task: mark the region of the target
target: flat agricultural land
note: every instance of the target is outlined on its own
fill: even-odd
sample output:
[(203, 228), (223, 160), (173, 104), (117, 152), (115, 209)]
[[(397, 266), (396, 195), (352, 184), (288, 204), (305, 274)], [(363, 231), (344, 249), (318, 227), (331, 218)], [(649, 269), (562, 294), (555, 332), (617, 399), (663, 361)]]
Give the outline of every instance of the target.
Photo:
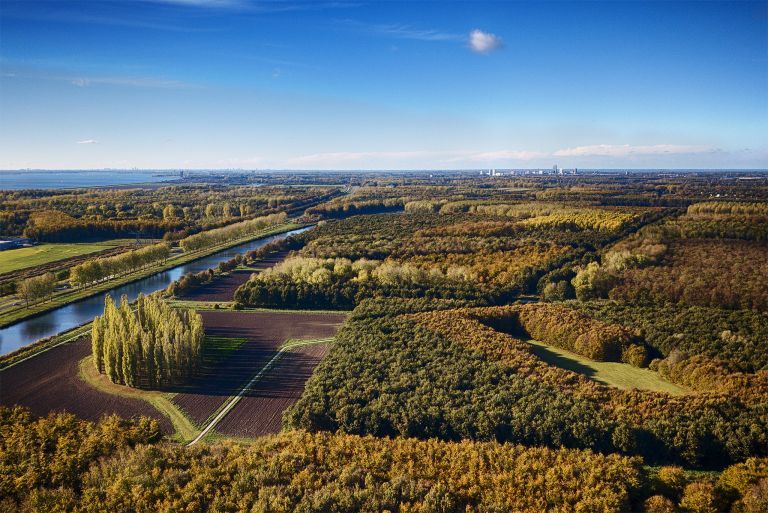
[[(218, 276), (210, 283), (189, 291), (187, 294), (180, 296), (180, 299), (198, 301), (217, 301), (224, 302), (233, 300), (236, 289), (246, 282), (247, 282), (254, 270), (236, 270), (226, 274)], [(283, 260), (288, 252), (275, 252), (256, 262), (253, 266), (255, 271), (266, 269), (272, 267)]]
[(244, 396), (240, 402), (228, 413), (216, 427), (216, 431), (224, 435), (238, 437), (254, 437), (278, 433), (282, 428), (282, 413), (297, 401), (303, 392), (305, 384), (330, 347), (328, 344), (315, 344), (296, 348), (285, 353), (262, 379), (257, 382)]
[(60, 260), (97, 252), (125, 245), (129, 245), (134, 241), (127, 239), (118, 239), (101, 242), (91, 243), (46, 243), (29, 247), (0, 251), (0, 274), (37, 266)]
[(233, 301), (235, 291), (239, 286), (248, 281), (253, 272), (237, 270), (224, 275), (217, 276), (212, 282), (192, 290), (179, 298), (186, 300), (216, 302), (224, 302)]
[(527, 342), (533, 346), (533, 352), (548, 364), (576, 372), (603, 384), (622, 389), (638, 389), (680, 395), (689, 392), (685, 388), (664, 380), (659, 374), (648, 369), (642, 369), (628, 364), (616, 362), (599, 362), (557, 347), (552, 346), (538, 341), (528, 340)]
[[(345, 314), (330, 314), (286, 312), (240, 312), (202, 311), (202, 315), (207, 336), (246, 340), (215, 368), (206, 368), (200, 377), (188, 385), (178, 389), (173, 401), (195, 424), (202, 425), (222, 407), (229, 397), (236, 395), (245, 384), (274, 356), (285, 341), (291, 339), (315, 339), (332, 337), (345, 318)], [(261, 411), (259, 415), (273, 415)], [(239, 406), (228, 415), (235, 413)]]
[(104, 415), (115, 413), (123, 417), (148, 416), (157, 419), (164, 433), (173, 433), (174, 429), (169, 419), (160, 413), (148, 403), (142, 400), (105, 393), (94, 388), (81, 379), (79, 372), (80, 361), (91, 353), (90, 341), (87, 337), (74, 342), (56, 347), (7, 369), (0, 371), (0, 404), (6, 406), (21, 405), (30, 409), (33, 414), (43, 416), (53, 411), (68, 411), (86, 420), (97, 420)]

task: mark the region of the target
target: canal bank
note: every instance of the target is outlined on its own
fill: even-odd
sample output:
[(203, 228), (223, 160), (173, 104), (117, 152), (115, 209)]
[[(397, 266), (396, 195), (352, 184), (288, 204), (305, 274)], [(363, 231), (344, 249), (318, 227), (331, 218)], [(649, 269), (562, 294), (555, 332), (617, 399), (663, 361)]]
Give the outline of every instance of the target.
[(148, 294), (165, 288), (186, 273), (203, 271), (229, 260), (237, 255), (253, 250), (275, 241), (306, 231), (312, 227), (303, 227), (236, 245), (192, 261), (187, 262), (126, 284), (120, 285), (18, 322), (0, 329), (0, 355), (5, 355), (42, 339), (48, 338), (73, 329), (88, 322), (103, 312), (104, 298), (110, 294), (116, 301), (124, 294), (133, 302), (140, 293)]

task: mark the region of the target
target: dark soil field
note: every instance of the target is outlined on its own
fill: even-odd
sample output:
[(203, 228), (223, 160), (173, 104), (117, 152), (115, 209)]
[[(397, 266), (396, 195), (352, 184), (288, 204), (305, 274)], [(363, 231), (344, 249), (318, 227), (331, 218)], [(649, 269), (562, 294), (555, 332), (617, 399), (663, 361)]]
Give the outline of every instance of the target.
[(238, 393), (241, 388), (275, 355), (280, 345), (288, 339), (308, 339), (332, 337), (345, 318), (345, 314), (311, 314), (256, 312), (221, 312), (207, 311), (200, 312), (203, 317), (206, 334), (213, 336), (239, 338), (245, 338), (246, 342), (241, 346), (216, 368), (204, 369), (202, 376), (186, 387), (178, 389), (178, 393), (173, 400), (194, 422), (201, 424), (213, 414), (224, 402), (227, 398)]
[(233, 436), (254, 437), (280, 432), (282, 425), (282, 414), (288, 408), (301, 396), (306, 382), (329, 348), (326, 343), (298, 348), (285, 353), (265, 377), (258, 382), (222, 420), (216, 429), (220, 433)]
[(90, 354), (90, 339), (84, 339), (73, 343), (62, 345), (0, 372), (0, 404), (6, 406), (21, 405), (30, 409), (33, 414), (44, 416), (50, 412), (66, 410), (86, 420), (97, 420), (104, 415), (115, 413), (123, 417), (148, 416), (157, 419), (163, 432), (172, 434), (174, 430), (169, 420), (144, 401), (116, 396), (100, 392), (81, 380), (78, 374), (78, 363), (86, 356)]
[(237, 288), (248, 280), (252, 273), (249, 271), (234, 271), (223, 276), (218, 276), (210, 283), (192, 290), (181, 296), (181, 299), (197, 301), (233, 301), (234, 293)]
[[(241, 285), (247, 281), (253, 272), (247, 271), (237, 270), (223, 276), (219, 276), (210, 283), (188, 292), (180, 297), (182, 299), (198, 301), (232, 301), (236, 289)], [(254, 268), (264, 269), (272, 267), (283, 260), (288, 252), (276, 252), (260, 260), (254, 264)]]

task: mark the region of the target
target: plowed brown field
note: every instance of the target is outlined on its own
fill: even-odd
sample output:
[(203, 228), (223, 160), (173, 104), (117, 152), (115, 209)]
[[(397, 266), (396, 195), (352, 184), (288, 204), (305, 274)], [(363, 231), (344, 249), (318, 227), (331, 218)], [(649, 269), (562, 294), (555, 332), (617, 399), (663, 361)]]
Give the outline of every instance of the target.
[(280, 432), (282, 425), (282, 413), (301, 396), (306, 382), (329, 348), (327, 343), (301, 347), (285, 353), (264, 378), (257, 382), (240, 401), (222, 420), (215, 430), (226, 435), (246, 437), (255, 437)]
[(281, 313), (263, 312), (225, 312), (208, 311), (200, 312), (203, 317), (205, 330), (208, 335), (224, 337), (245, 338), (246, 342), (236, 350), (222, 363), (215, 368), (204, 369), (202, 376), (186, 387), (178, 389), (178, 393), (173, 400), (195, 423), (202, 424), (221, 407), (228, 397), (236, 395), (245, 384), (276, 354), (281, 344), (289, 339), (310, 339), (332, 337), (345, 318), (344, 314)]
[[(210, 283), (190, 291), (179, 297), (182, 299), (198, 301), (232, 301), (237, 288), (248, 280), (253, 272), (251, 271), (233, 271), (228, 274), (217, 277)], [(278, 252), (270, 255), (254, 263), (254, 267), (264, 269), (272, 267), (283, 260), (288, 252)]]
[(143, 415), (157, 419), (163, 432), (172, 434), (174, 430), (168, 418), (158, 412), (149, 404), (141, 400), (116, 396), (98, 391), (80, 379), (78, 372), (79, 362), (90, 353), (90, 340), (86, 338), (72, 343), (62, 345), (0, 372), (0, 404), (7, 406), (21, 405), (30, 409), (33, 414), (43, 416), (53, 411), (68, 411), (86, 420), (97, 420), (104, 415), (115, 413), (123, 417), (130, 417)]

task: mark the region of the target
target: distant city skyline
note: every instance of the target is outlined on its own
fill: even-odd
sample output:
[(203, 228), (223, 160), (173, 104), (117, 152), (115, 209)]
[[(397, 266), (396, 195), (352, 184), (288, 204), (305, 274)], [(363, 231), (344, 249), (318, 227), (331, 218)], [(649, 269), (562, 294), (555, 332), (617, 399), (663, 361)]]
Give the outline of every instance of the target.
[(457, 169), (604, 168), (625, 169), (768, 169), (768, 2), (325, 2), (222, 0), (114, 0), (79, 2), (2, 0), (0, 15), (0, 169), (339, 169)]

